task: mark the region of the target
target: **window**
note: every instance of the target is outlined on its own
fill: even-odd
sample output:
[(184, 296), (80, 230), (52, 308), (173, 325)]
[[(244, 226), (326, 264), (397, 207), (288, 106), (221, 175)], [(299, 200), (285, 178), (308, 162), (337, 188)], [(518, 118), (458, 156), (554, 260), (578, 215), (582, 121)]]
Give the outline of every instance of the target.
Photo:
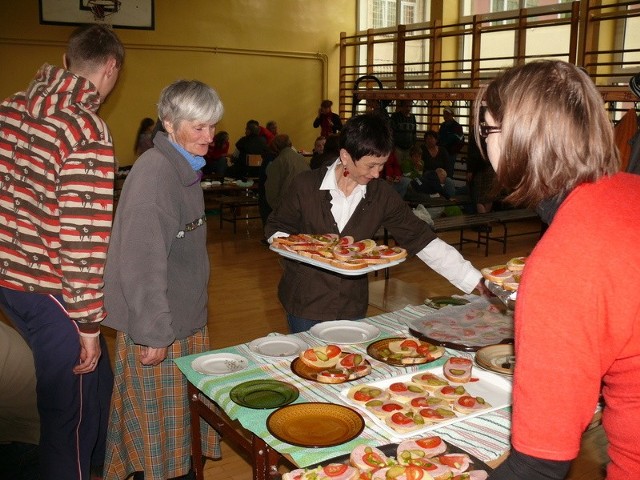
[(431, 0), (359, 0), (359, 21), (358, 30), (363, 31), (371, 28), (376, 29), (381, 28), (392, 27), (401, 24), (407, 25), (415, 23), (426, 22), (429, 18)]

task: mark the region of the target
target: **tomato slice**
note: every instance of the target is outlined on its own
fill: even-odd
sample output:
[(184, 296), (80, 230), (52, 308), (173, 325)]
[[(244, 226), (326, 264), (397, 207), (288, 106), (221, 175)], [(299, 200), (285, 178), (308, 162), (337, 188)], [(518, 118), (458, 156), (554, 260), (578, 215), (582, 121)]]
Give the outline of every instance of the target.
[(409, 404), (413, 407), (425, 407), (429, 405), (428, 401), (426, 397), (416, 397), (418, 398), (413, 398)]
[(313, 349), (309, 349), (304, 352), (303, 356), (309, 360), (314, 362), (318, 360), (318, 358), (314, 350)]
[(446, 395), (450, 395), (454, 393), (455, 393), (455, 388), (449, 385), (442, 387), (442, 389), (440, 390), (442, 394)]
[(431, 355), (431, 350), (429, 346), (427, 345), (422, 345), (422, 344), (418, 346), (416, 350), (419, 355), (426, 357), (430, 357)]
[(384, 411), (389, 412), (397, 410), (402, 410), (402, 405), (395, 403), (386, 403), (382, 405), (381, 409)]
[(411, 340), (405, 340), (400, 344), (400, 348), (405, 349), (417, 349), (419, 345), (417, 341)]
[(354, 243), (354, 238), (351, 236), (345, 236), (340, 238), (339, 243), (341, 245), (350, 245)]
[(476, 402), (476, 401), (472, 396), (464, 395), (457, 400), (460, 405), (464, 407), (470, 408), (474, 406)]
[(460, 357), (452, 357), (448, 360), (450, 364), (461, 365), (471, 365), (472, 363), (473, 362), (469, 359)]
[(326, 347), (326, 351), (328, 358), (333, 358), (337, 356), (341, 353), (341, 348), (336, 345), (327, 345)]
[(356, 391), (354, 394), (354, 400), (363, 402), (364, 401), (368, 401), (374, 398), (370, 395), (362, 391)]
[(363, 359), (362, 355), (358, 354), (347, 354), (345, 357), (340, 360), (340, 365), (341, 365), (346, 368), (353, 368), (361, 364), (363, 360)]
[(422, 417), (427, 418), (443, 418), (441, 414), (435, 409), (431, 408), (420, 409), (419, 413)]
[(337, 477), (344, 474), (348, 470), (348, 465), (344, 464), (333, 463), (327, 465), (322, 468), (324, 473), (329, 477)]
[(404, 473), (407, 480), (420, 480), (424, 478), (425, 478), (425, 474), (424, 470), (420, 467), (418, 466), (410, 465), (408, 466), (407, 466)]
[(406, 385), (404, 383), (400, 382), (395, 382), (397, 383), (394, 383), (389, 386), (389, 390), (390, 390), (394, 392), (400, 392), (407, 391), (408, 389)]
[(408, 425), (414, 422), (413, 421), (413, 420), (405, 415), (405, 414), (399, 412), (392, 415), (391, 420), (394, 423), (401, 425)]
[(426, 449), (430, 449), (434, 448), (438, 446), (443, 442), (441, 438), (436, 436), (432, 437), (429, 437), (416, 440), (416, 444), (417, 444), (421, 447)]
[(352, 247), (356, 249), (359, 252), (363, 251), (366, 247), (365, 243), (363, 242), (356, 242), (352, 244)]
[(438, 461), (442, 464), (450, 467), (457, 468), (464, 464), (465, 456), (461, 455), (452, 454), (443, 455), (438, 457)]

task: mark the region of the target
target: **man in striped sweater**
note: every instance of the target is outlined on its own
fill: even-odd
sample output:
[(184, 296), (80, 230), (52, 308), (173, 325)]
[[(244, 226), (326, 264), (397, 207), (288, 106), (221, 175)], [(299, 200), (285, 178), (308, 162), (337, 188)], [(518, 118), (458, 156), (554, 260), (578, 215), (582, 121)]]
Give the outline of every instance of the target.
[(37, 378), (37, 402), (41, 420), (40, 447), (41, 479), (89, 479), (90, 466), (99, 466), (104, 460), (105, 430), (113, 379), (107, 352), (100, 334), (100, 323), (106, 315), (103, 305), (103, 270), (112, 224), (114, 156), (111, 136), (105, 123), (96, 112), (114, 87), (124, 60), (124, 46), (109, 28), (97, 24), (79, 28), (71, 35), (61, 68), (46, 64), (41, 67), (27, 89), (8, 98), (0, 105), (0, 307), (25, 338), (33, 351)]

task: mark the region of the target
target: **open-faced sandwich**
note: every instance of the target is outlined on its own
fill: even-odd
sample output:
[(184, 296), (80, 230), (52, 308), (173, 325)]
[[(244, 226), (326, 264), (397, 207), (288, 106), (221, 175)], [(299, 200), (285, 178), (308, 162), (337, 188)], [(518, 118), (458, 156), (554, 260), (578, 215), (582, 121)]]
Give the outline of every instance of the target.
[(512, 273), (505, 264), (501, 264), (483, 268), (481, 269), (481, 273), (484, 278), (498, 285), (502, 285), (503, 282), (507, 279), (512, 278)]
[(445, 348), (411, 337), (406, 338), (396, 338), (390, 339), (385, 347), (376, 349), (373, 356), (378, 359), (390, 364), (397, 365), (411, 365), (428, 363), (441, 357), (444, 354)]
[(449, 382), (437, 375), (431, 372), (425, 372), (416, 374), (412, 378), (412, 382), (416, 383), (422, 386), (429, 391), (433, 392), (442, 387), (449, 385)]
[(356, 402), (361, 404), (365, 404), (370, 401), (376, 399), (381, 400), (385, 400), (389, 398), (388, 393), (384, 390), (378, 387), (366, 385), (359, 385), (351, 388), (347, 393), (347, 397)]
[(299, 358), (308, 370), (307, 374), (320, 383), (334, 384), (342, 383), (366, 376), (371, 372), (371, 364), (360, 354), (344, 352), (336, 345), (327, 345), (319, 347), (312, 347), (300, 353)]
[(302, 362), (312, 368), (323, 369), (334, 367), (340, 359), (342, 351), (340, 347), (336, 345), (327, 345), (325, 346), (319, 346), (310, 348), (300, 353), (299, 357)]
[(453, 404), (453, 407), (455, 410), (464, 414), (469, 414), (479, 410), (483, 410), (491, 407), (492, 406), (481, 397), (474, 397), (470, 395), (463, 395), (457, 399)]
[(379, 418), (383, 419), (391, 415), (396, 412), (406, 409), (406, 405), (398, 401), (392, 400), (371, 400), (364, 405), (367, 410), (375, 415)]
[(362, 472), (372, 472), (388, 465), (389, 459), (381, 450), (375, 447), (364, 445), (359, 445), (352, 450), (349, 461), (351, 465), (357, 468)]
[(445, 453), (447, 449), (446, 443), (438, 436), (430, 436), (422, 438), (406, 440), (400, 443), (397, 448), (397, 458), (399, 463), (407, 465), (412, 463), (412, 460), (428, 458)]
[(425, 425), (425, 421), (418, 413), (410, 409), (405, 409), (407, 410), (396, 412), (385, 419), (385, 423), (394, 430), (401, 433), (411, 432), (423, 428)]
[(438, 406), (440, 407), (428, 408), (423, 408), (418, 410), (417, 412), (422, 418), (425, 424), (433, 424), (443, 422), (451, 419), (456, 417), (456, 414), (448, 407)]
[(461, 357), (449, 357), (443, 367), (444, 376), (450, 381), (457, 383), (466, 383), (471, 380), (471, 376), (473, 364), (472, 360)]

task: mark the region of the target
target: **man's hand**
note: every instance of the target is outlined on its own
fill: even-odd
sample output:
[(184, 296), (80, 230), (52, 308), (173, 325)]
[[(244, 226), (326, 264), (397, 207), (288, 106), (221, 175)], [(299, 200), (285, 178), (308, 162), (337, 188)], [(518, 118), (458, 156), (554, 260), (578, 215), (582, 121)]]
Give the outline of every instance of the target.
[(92, 337), (88, 337), (80, 335), (79, 337), (81, 349), (79, 358), (80, 362), (72, 371), (76, 374), (82, 374), (89, 373), (95, 370), (98, 361), (101, 355), (100, 339), (99, 336)]
[(168, 347), (157, 348), (145, 346), (140, 346), (140, 361), (142, 365), (149, 366), (155, 366), (160, 364), (167, 356), (168, 351)]

